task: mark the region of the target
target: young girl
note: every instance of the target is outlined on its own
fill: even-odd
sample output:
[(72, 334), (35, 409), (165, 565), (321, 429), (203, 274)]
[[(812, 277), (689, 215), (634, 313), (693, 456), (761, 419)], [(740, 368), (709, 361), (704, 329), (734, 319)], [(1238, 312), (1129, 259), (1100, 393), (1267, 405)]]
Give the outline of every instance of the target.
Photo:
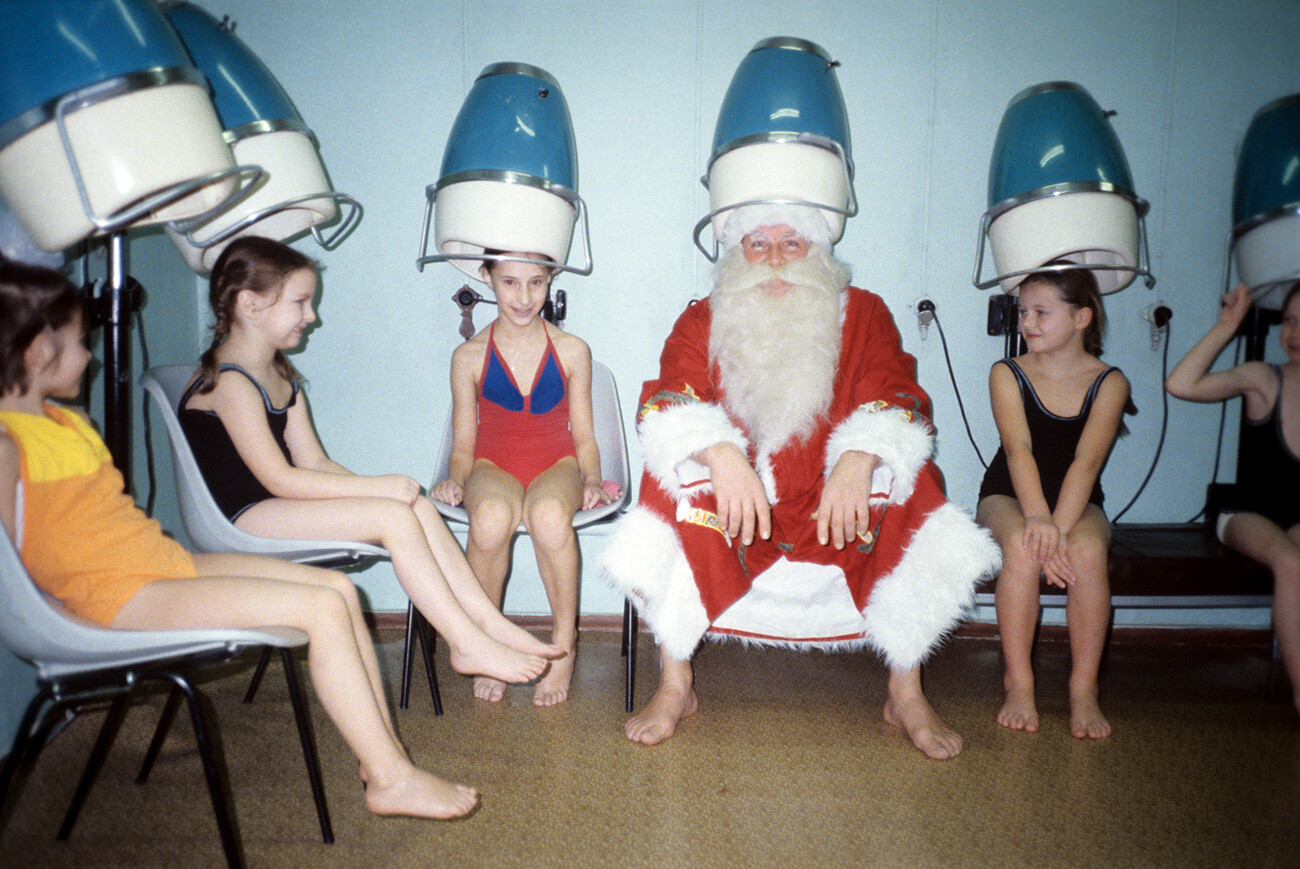
[(313, 308), (317, 279), (313, 261), (291, 248), (265, 238), (247, 237), (235, 240), (216, 261), (210, 280), (210, 299), (216, 319), (214, 339), (180, 405), (180, 419), (208, 485), (220, 507), (243, 530), (262, 537), (347, 540), (377, 544), (388, 550), (397, 578), (413, 603), (448, 642), (452, 666), (461, 673), (485, 674), (508, 682), (535, 679), (559, 652), (505, 619), (482, 591), (462, 553), (431, 502), (421, 496), (419, 484), (405, 475), (366, 476), (354, 474), (327, 457), (315, 434), (296, 372), (282, 353), (298, 345), (305, 329), (316, 320)]
[[(454, 439), (448, 478), (433, 489), (432, 496), (452, 505), (464, 502), (471, 521), (466, 556), (493, 602), (500, 607), (509, 565), (509, 542), (522, 521), (531, 537), (554, 619), (553, 644), (569, 654), (555, 661), (534, 690), (534, 704), (551, 705), (566, 700), (574, 666), (579, 558), (572, 520), (574, 513), (609, 501), (601, 486), (600, 457), (593, 433), (590, 350), (582, 340), (546, 322), (540, 315), (548, 296), (553, 266), (540, 255), (489, 251), (485, 254), (532, 260), (527, 262), (485, 260), (480, 273), (493, 290), (500, 310), (495, 322), (453, 351), (451, 370)], [(480, 678), (475, 681), (474, 696), (492, 702), (502, 699), (505, 685), (495, 678)]]
[(1224, 544), (1267, 566), (1274, 576), (1273, 624), (1285, 669), (1293, 687), (1295, 708), (1300, 712), (1300, 283), (1295, 284), (1284, 298), (1280, 340), (1289, 362), (1281, 367), (1254, 360), (1221, 372), (1209, 373), (1210, 365), (1237, 332), (1252, 302), (1245, 285), (1228, 294), (1217, 322), (1174, 368), (1165, 385), (1168, 391), (1181, 399), (1209, 402), (1243, 395), (1246, 424), (1241, 441), (1242, 459), (1236, 493), (1217, 518), (1217, 534)]
[(1069, 687), (1071, 734), (1080, 738), (1104, 738), (1112, 731), (1098, 704), (1098, 673), (1111, 611), (1106, 560), (1110, 534), (1098, 478), (1118, 433), (1130, 391), (1123, 373), (1100, 360), (1104, 315), (1095, 278), (1089, 270), (1035, 273), (1022, 282), (1019, 293), (1020, 331), (1029, 352), (995, 364), (990, 375), (991, 402), (1002, 444), (983, 480), (976, 518), (991, 531), (1003, 550), (1003, 567), (996, 584), (996, 607), (1005, 663), (1005, 701), (996, 718), (1005, 727), (1032, 732), (1040, 729), (1031, 659), (1038, 616), (1040, 577), (1069, 591), (1066, 612), (1072, 659)]
[(103, 443), (83, 416), (46, 400), (76, 398), (88, 360), (80, 295), (57, 271), (0, 261), (0, 520), (36, 583), (73, 613), (115, 630), (148, 630), (293, 626), (310, 635), (308, 659), (312, 682), (325, 709), (358, 759), (368, 807), (376, 813), (448, 818), (466, 814), (477, 802), (475, 789), (443, 780), (413, 766), (396, 736), (386, 705), (377, 661), (352, 584), (339, 573), (252, 556), (191, 555), (172, 540), (123, 493), (124, 484)]

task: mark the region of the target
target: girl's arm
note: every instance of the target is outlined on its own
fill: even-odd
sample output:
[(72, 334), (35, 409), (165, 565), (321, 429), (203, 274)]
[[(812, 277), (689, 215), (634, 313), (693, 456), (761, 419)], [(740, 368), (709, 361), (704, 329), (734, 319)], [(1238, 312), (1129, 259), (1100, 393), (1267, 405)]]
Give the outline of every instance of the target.
[[(1055, 526), (1067, 535), (1082, 516), (1087, 506), (1091, 492), (1116, 438), (1124, 410), (1129, 398), (1129, 383), (1122, 373), (1116, 370), (1107, 375), (1099, 388), (1076, 449), (1074, 458), (1065, 475), (1053, 517)], [(1075, 575), (1063, 549), (1057, 558), (1043, 567), (1049, 582), (1063, 587), (1074, 581)]]
[(566, 335), (564, 361), (568, 376), (566, 387), (568, 397), (570, 428), (583, 485), (582, 508), (587, 509), (609, 502), (610, 496), (603, 491), (599, 451), (594, 431), (591, 388), (592, 372), (591, 354), (588, 345), (576, 336)]
[(16, 538), (16, 506), (17, 491), (20, 474), (18, 449), (11, 437), (0, 429), (0, 522), (17, 549), (19, 542)]
[(1249, 292), (1244, 285), (1239, 285), (1226, 296), (1218, 320), (1205, 336), (1180, 360), (1165, 382), (1165, 388), (1170, 394), (1186, 400), (1206, 402), (1217, 401), (1240, 395), (1245, 395), (1247, 417), (1259, 419), (1269, 411), (1276, 385), (1270, 367), (1261, 362), (1249, 362), (1221, 372), (1210, 373), (1209, 368), (1227, 344), (1232, 340), (1248, 312), (1251, 302)]
[[(452, 419), (453, 441), (449, 461), (448, 479), (439, 482), (430, 493), (432, 497), (454, 506), (461, 504), (464, 496), (464, 488), (471, 471), (476, 447), (478, 387), (475, 381), (475, 372), (481, 369), (482, 359), (478, 345), (467, 341), (453, 352), (451, 364)], [(486, 344), (481, 349), (486, 353)]]
[(273, 496), (290, 499), (307, 500), (346, 497), (388, 497), (412, 504), (419, 493), (419, 484), (406, 475), (360, 476), (334, 470), (311, 467), (324, 453), (311, 428), (305, 397), (300, 393), (298, 402), (289, 411), (285, 440), (295, 461), (301, 460), (309, 466), (299, 467), (285, 458), (267, 424), (265, 406), (258, 388), (246, 378), (222, 375), (211, 394), (213, 409), (223, 424), (241, 458), (253, 474)]
[(1025, 520), (1024, 543), (1027, 551), (1040, 562), (1045, 562), (1055, 554), (1060, 544), (1060, 530), (1055, 524), (1044, 494), (1038, 468), (1032, 452), (1032, 443), (1018, 380), (1008, 364), (994, 363), (990, 373), (990, 395), (994, 418), (1007, 459), (1012, 485)]

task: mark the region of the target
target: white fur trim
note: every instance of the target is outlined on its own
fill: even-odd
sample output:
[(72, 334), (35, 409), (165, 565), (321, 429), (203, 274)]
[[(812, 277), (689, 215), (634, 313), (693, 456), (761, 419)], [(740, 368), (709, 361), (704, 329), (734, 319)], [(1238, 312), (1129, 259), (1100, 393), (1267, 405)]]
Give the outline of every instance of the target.
[(900, 408), (876, 409), (866, 406), (857, 409), (835, 428), (827, 444), (825, 475), (829, 474), (844, 453), (851, 450), (859, 450), (879, 457), (886, 472), (882, 474), (879, 468), (873, 480), (873, 492), (888, 493), (889, 503), (902, 504), (911, 497), (918, 472), (933, 452), (933, 437), (929, 425), (919, 418), (908, 419), (910, 413)]
[(683, 662), (690, 658), (709, 624), (692, 572), (673, 528), (647, 509), (636, 506), (617, 522), (600, 561), (599, 569), (609, 583), (630, 598), (655, 635), (657, 642), (670, 657)]
[(831, 244), (832, 240), (830, 227), (823, 213), (817, 207), (786, 203), (761, 203), (732, 209), (725, 222), (721, 237), (723, 246), (728, 248), (739, 244), (746, 235), (761, 226), (789, 226), (812, 244)]
[(642, 418), (638, 429), (644, 452), (646, 469), (667, 492), (683, 498), (684, 490), (699, 491), (701, 482), (708, 483), (708, 470), (690, 458), (701, 450), (724, 441), (734, 443), (744, 452), (748, 449), (748, 441), (743, 431), (731, 422), (720, 405), (695, 402), (672, 405), (661, 410), (648, 412)]
[(895, 570), (877, 582), (863, 615), (872, 646), (881, 652), (891, 670), (904, 671), (919, 665), (953, 628), (973, 602), (976, 582), (1000, 569), (1001, 553), (988, 531), (978, 526), (968, 514), (950, 503), (937, 508), (918, 529)]

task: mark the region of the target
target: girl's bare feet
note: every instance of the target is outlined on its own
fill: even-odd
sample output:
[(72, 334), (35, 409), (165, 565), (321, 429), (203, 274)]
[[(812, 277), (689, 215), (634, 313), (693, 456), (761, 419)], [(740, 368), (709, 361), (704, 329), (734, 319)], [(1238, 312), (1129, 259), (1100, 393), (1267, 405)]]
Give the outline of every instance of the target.
[(642, 711), (625, 722), (625, 734), (630, 740), (646, 745), (658, 744), (673, 735), (678, 722), (698, 710), (698, 699), (691, 685), (682, 686), (671, 681), (666, 683), (661, 681), (656, 693)]
[(544, 642), (513, 622), (494, 608), (489, 608), (486, 612), (479, 614), (471, 614), (471, 618), (485, 634), (500, 642), (525, 654), (537, 655), (547, 659), (558, 659), (566, 653), (561, 647)]
[(551, 661), (547, 671), (538, 682), (535, 688), (533, 701), (536, 706), (549, 706), (559, 704), (567, 699), (575, 664), (575, 652), (571, 650), (566, 656)]
[(365, 801), (370, 811), (380, 815), (397, 815), (441, 819), (451, 819), (467, 815), (477, 804), (478, 794), (474, 787), (449, 782), (416, 767), (410, 766), (390, 780), (379, 781), (379, 776), (362, 776), (365, 783)]
[(483, 676), (478, 676), (473, 681), (473, 694), (475, 698), (491, 702), (498, 702), (504, 697), (505, 683), (497, 679)]
[(459, 642), (447, 637), (452, 668), (461, 673), (487, 676), (507, 682), (527, 682), (539, 676), (547, 665), (548, 660), (540, 655), (521, 652), (477, 631), (473, 631), (474, 636), (462, 637)]
[(1036, 706), (1034, 687), (1015, 686), (1008, 684), (1003, 705), (997, 714), (997, 722), (1006, 728), (1033, 733), (1038, 731), (1040, 726), (1039, 715)]
[(1070, 725), (1071, 734), (1077, 738), (1099, 739), (1108, 737), (1112, 732), (1112, 728), (1100, 709), (1097, 698), (1098, 692), (1095, 685), (1079, 690), (1070, 689), (1070, 704), (1071, 708)]

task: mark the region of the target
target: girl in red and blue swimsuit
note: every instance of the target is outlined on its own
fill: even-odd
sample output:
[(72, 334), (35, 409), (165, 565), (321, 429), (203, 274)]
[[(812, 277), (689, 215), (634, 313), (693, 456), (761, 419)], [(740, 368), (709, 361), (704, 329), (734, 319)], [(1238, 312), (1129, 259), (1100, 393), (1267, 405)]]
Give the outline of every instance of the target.
[[(593, 431), (591, 391), (591, 353), (585, 342), (542, 319), (541, 311), (548, 297), (553, 266), (539, 255), (488, 251), (480, 273), (495, 293), (499, 311), (495, 322), (456, 349), (452, 357), (453, 441), (448, 478), (435, 486), (430, 495), (452, 505), (465, 504), (471, 526), (465, 555), (488, 595), (500, 608), (510, 557), (510, 541), (522, 524), (531, 536), (554, 619), (552, 644), (570, 653), (552, 662), (534, 690), (534, 704), (552, 705), (566, 700), (573, 671), (579, 572), (578, 546), (571, 522), (576, 511), (609, 502), (601, 484), (599, 453)], [(490, 677), (478, 677), (474, 685), (474, 696), (492, 702), (502, 699), (505, 683)]]

